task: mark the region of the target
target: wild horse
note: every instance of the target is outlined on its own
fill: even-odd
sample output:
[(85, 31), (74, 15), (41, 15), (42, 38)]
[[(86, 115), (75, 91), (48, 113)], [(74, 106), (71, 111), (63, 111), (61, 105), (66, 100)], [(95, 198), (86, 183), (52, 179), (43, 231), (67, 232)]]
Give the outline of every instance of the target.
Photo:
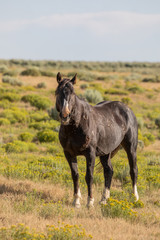
[(57, 77), (58, 86), (56, 90), (56, 106), (57, 110), (60, 114), (61, 124), (59, 134), (59, 139), (64, 151), (65, 156), (69, 164), (71, 170), (74, 187), (74, 200), (73, 204), (77, 207), (80, 207), (80, 203), (81, 195), (79, 185), (79, 177), (77, 163), (77, 156), (82, 155), (86, 157), (86, 174), (85, 178), (88, 189), (88, 198), (87, 205), (88, 207), (93, 206), (94, 201), (92, 189), (94, 165), (95, 165), (95, 157), (100, 156), (100, 161), (103, 167), (105, 183), (104, 190), (102, 196), (101, 203), (105, 204), (107, 199), (110, 197), (110, 189), (113, 172), (113, 169), (111, 163), (111, 159), (121, 146), (125, 149), (129, 160), (130, 171), (133, 187), (133, 192), (137, 200), (139, 199), (136, 185), (138, 172), (136, 160), (136, 153), (138, 140), (137, 133), (138, 131), (136, 118), (131, 109), (129, 108), (121, 102), (117, 101), (104, 101), (94, 106), (89, 105), (87, 102), (81, 99), (75, 94), (73, 86), (76, 82), (76, 75), (71, 79), (66, 78), (62, 79), (61, 74), (58, 72)]

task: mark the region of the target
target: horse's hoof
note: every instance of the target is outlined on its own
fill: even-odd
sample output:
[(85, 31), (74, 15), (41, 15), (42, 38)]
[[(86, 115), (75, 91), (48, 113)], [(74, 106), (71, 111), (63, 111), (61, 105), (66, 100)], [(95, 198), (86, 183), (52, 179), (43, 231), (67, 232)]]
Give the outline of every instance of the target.
[(88, 197), (87, 204), (87, 208), (94, 208), (94, 198), (92, 198)]
[(92, 204), (87, 204), (87, 208), (90, 209), (90, 208), (94, 208), (94, 205)]
[(100, 203), (98, 204), (102, 205), (106, 205), (107, 201), (107, 199), (105, 199), (98, 202)]
[(77, 199), (74, 199), (73, 204), (72, 202), (73, 207), (77, 208), (78, 210), (81, 206), (79, 199), (75, 198)]
[(74, 207), (78, 209), (81, 208), (81, 204), (75, 204)]

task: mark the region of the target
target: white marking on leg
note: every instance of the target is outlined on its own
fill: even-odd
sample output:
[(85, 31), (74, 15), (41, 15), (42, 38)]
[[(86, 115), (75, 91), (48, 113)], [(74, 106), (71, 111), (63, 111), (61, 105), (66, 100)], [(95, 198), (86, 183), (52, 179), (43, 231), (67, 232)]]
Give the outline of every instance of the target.
[(73, 206), (77, 207), (75, 208), (80, 208), (81, 204), (80, 203), (80, 199), (82, 199), (80, 190), (79, 188), (77, 194), (74, 195)]
[(103, 194), (106, 199), (110, 198), (110, 189), (106, 188), (104, 188)]
[(106, 204), (107, 199), (110, 198), (110, 189), (109, 189), (105, 187), (103, 191), (102, 197), (100, 203), (101, 204)]
[(133, 192), (136, 198), (136, 201), (140, 200), (139, 199), (139, 197), (137, 189), (137, 185), (135, 184), (133, 188)]
[(92, 198), (88, 196), (87, 202), (87, 206), (88, 208), (93, 207), (94, 207), (94, 198)]

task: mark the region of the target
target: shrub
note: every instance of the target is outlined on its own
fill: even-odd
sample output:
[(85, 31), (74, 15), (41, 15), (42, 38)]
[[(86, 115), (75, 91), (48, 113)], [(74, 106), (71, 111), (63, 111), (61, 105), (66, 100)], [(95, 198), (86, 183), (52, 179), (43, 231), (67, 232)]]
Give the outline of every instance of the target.
[(26, 152), (28, 151), (28, 147), (25, 142), (14, 140), (16, 141), (14, 141), (10, 143), (5, 144), (3, 147), (5, 148), (6, 152), (11, 153), (13, 152), (18, 153)]
[(10, 92), (6, 93), (8, 92), (1, 94), (0, 96), (0, 100), (5, 99), (11, 102), (16, 102), (20, 100), (21, 99), (20, 95), (15, 93)]
[(9, 76), (3, 76), (2, 78), (2, 82), (5, 83), (7, 83), (14, 86), (22, 86), (23, 84), (21, 81), (16, 78)]
[(160, 116), (156, 118), (155, 120), (155, 124), (159, 129), (160, 127)]
[(25, 102), (28, 102), (33, 106), (41, 110), (44, 110), (48, 108), (52, 105), (52, 103), (48, 98), (39, 96), (40, 95), (31, 94), (33, 95), (27, 95), (23, 96), (21, 100)]
[(56, 107), (49, 109), (48, 112), (49, 116), (53, 119), (57, 121), (59, 121), (59, 114), (57, 110), (56, 111)]
[(43, 130), (37, 133), (37, 137), (40, 142), (55, 142), (53, 141), (58, 142), (58, 135), (57, 133), (52, 131), (53, 130), (45, 129), (47, 130)]
[(18, 138), (19, 140), (27, 142), (31, 142), (33, 139), (34, 135), (28, 132), (23, 132), (25, 133), (21, 133)]
[(108, 76), (98, 76), (97, 79), (99, 81), (103, 81), (108, 80)]
[(4, 73), (4, 72), (8, 71), (8, 67), (5, 65), (0, 65), (0, 73)]
[(155, 140), (155, 136), (153, 134), (149, 133), (145, 133), (144, 136), (145, 137), (149, 140), (149, 142), (153, 143)]
[(23, 90), (26, 91), (35, 91), (35, 87), (34, 86), (26, 85), (28, 86), (23, 86)]
[(36, 122), (29, 124), (29, 128), (33, 128), (37, 130), (40, 130), (48, 128), (49, 127), (47, 127), (45, 122)]
[(56, 75), (57, 74), (47, 71), (40, 71), (41, 75), (44, 76), (51, 77), (55, 77)]
[(96, 90), (100, 92), (102, 95), (105, 91), (104, 87), (102, 87), (102, 85), (98, 83), (92, 83), (91, 82), (90, 87), (92, 87)]
[(155, 136), (153, 134), (149, 133), (142, 134), (141, 130), (139, 128), (138, 133), (138, 139), (144, 142), (144, 145), (147, 146), (155, 141)]
[(132, 210), (133, 206), (133, 204), (125, 200), (119, 201), (115, 199), (109, 198), (107, 204), (101, 206), (101, 208), (103, 216), (108, 217), (114, 218), (118, 217), (127, 219), (129, 218), (133, 218), (137, 217), (137, 212)]
[(106, 90), (105, 93), (106, 94), (119, 95), (128, 95), (128, 93), (127, 92), (123, 90), (110, 88), (111, 89)]
[(29, 126), (31, 128), (33, 128), (39, 130), (43, 130), (48, 129), (56, 131), (60, 130), (59, 129), (59, 125), (60, 125), (58, 121), (54, 120), (50, 120), (50, 121), (43, 122), (45, 121), (31, 123)]
[(2, 146), (4, 147), (6, 152), (9, 153), (21, 153), (31, 151), (29, 152), (37, 151), (38, 148), (37, 147), (34, 143), (27, 143), (22, 141), (16, 140), (10, 143), (8, 143)]
[(53, 145), (53, 144), (50, 146), (51, 145), (47, 146), (46, 152), (48, 153), (55, 154), (59, 152), (59, 150), (57, 146), (58, 145)]
[(40, 76), (41, 74), (38, 68), (34, 67), (35, 68), (29, 68), (21, 72), (21, 75), (26, 76)]
[(157, 76), (150, 78), (145, 78), (141, 81), (143, 82), (147, 82), (158, 83), (160, 82), (160, 78)]
[(19, 109), (14, 108), (12, 109), (6, 109), (2, 112), (0, 113), (0, 117), (8, 119), (12, 124), (16, 123), (16, 122), (20, 123), (24, 123), (23, 124), (27, 122), (28, 120), (28, 114), (27, 112), (23, 110), (23, 111)]
[(133, 207), (136, 208), (144, 208), (144, 204), (141, 200), (137, 200), (139, 201), (135, 201), (133, 204)]
[(148, 99), (155, 99), (156, 98), (155, 94), (149, 93), (151, 94), (148, 94), (146, 95)]
[(0, 118), (0, 126), (1, 126), (4, 125), (2, 126), (10, 125), (10, 121), (8, 119), (4, 118)]
[(43, 111), (35, 111), (31, 113), (30, 114), (30, 121), (33, 122), (39, 122), (48, 120), (49, 117), (47, 113)]
[(91, 103), (95, 103), (95, 104), (99, 102), (103, 101), (103, 99), (101, 93), (96, 90), (89, 89), (85, 91), (84, 96), (87, 100), (88, 101)]
[(139, 117), (137, 117), (138, 129), (139, 127), (142, 131), (143, 126), (144, 128), (144, 123), (143, 118)]
[(144, 91), (144, 89), (138, 86), (130, 86), (129, 88), (128, 86), (128, 91), (134, 93), (134, 94), (137, 93), (143, 93)]
[[(90, 82), (94, 81), (95, 79), (96, 81), (96, 75), (93, 74), (86, 71), (80, 71), (82, 72), (78, 72), (78, 74), (77, 74), (79, 79), (83, 81)], [(74, 76), (75, 74), (75, 72), (69, 72), (67, 75), (69, 78)]]
[(42, 83), (38, 83), (36, 87), (39, 88), (46, 88), (46, 83), (44, 82), (40, 82)]
[(125, 78), (126, 81), (130, 81), (139, 80), (141, 77), (139, 74), (133, 73), (131, 74)]
[(1, 108), (5, 109), (10, 108), (14, 106), (15, 105), (6, 99), (2, 99), (0, 102), (0, 108)]
[(125, 104), (128, 105), (130, 102), (131, 104), (131, 99), (128, 97), (124, 97), (120, 100)]
[(37, 152), (38, 150), (38, 148), (36, 144), (34, 143), (29, 142), (28, 145), (28, 151), (31, 152)]
[(92, 236), (86, 234), (85, 229), (76, 225), (69, 225), (69, 224), (58, 226), (51, 225), (47, 225), (45, 233), (39, 232), (38, 232), (35, 230), (31, 230), (23, 224), (18, 224), (17, 226), (13, 225), (10, 227), (9, 228), (3, 227), (0, 228), (0, 239), (9, 240), (25, 240), (23, 239), (29, 240), (33, 240), (31, 239), (38, 240), (72, 240), (88, 240), (92, 238)]
[(9, 71), (5, 71), (3, 74), (3, 76), (9, 76), (14, 77), (12, 76), (17, 76), (18, 74), (17, 70), (7, 70)]
[(85, 84), (86, 83), (80, 85), (81, 90), (82, 89), (85, 89), (89, 87), (89, 85), (87, 83)]

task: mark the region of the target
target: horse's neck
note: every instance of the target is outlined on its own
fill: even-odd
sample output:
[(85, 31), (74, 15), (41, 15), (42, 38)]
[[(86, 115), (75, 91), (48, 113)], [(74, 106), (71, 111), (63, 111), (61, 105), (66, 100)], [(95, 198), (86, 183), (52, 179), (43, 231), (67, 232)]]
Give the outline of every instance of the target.
[(74, 114), (73, 118), (75, 122), (76, 127), (77, 126), (81, 124), (81, 122), (88, 119), (88, 117), (90, 110), (91, 106), (86, 102), (85, 101), (78, 98), (79, 97), (75, 95), (75, 99)]

